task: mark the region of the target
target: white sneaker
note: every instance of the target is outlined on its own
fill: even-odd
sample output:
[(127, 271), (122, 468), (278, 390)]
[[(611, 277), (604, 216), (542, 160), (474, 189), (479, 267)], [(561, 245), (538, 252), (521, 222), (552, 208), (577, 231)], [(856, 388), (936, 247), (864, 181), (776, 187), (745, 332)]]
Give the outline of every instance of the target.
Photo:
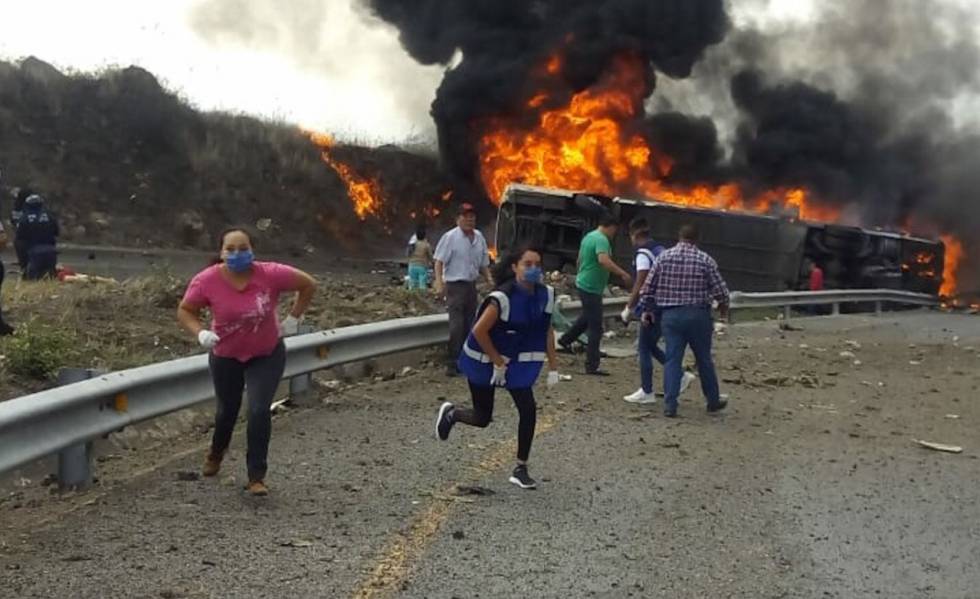
[(642, 404), (647, 404), (656, 403), (657, 399), (655, 393), (645, 393), (641, 387), (635, 392), (623, 397), (624, 401), (631, 403)]
[(685, 371), (682, 376), (680, 387), (680, 394), (683, 394), (687, 390), (697, 377), (692, 373)]

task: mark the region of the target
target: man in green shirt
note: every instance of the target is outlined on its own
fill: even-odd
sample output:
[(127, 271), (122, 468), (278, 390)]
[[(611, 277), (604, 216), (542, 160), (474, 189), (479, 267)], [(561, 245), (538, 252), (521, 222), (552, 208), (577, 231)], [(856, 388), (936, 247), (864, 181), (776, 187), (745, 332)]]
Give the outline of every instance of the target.
[(600, 355), (600, 342), (603, 335), (603, 319), (602, 296), (608, 284), (610, 273), (614, 274), (621, 278), (627, 288), (632, 285), (631, 276), (613, 261), (611, 243), (618, 229), (618, 220), (610, 214), (606, 214), (601, 217), (597, 228), (583, 237), (580, 246), (576, 284), (582, 305), (582, 312), (570, 329), (557, 342), (567, 352), (571, 352), (571, 343), (587, 330), (588, 336), (585, 373), (589, 375), (608, 376), (608, 372), (599, 369)]

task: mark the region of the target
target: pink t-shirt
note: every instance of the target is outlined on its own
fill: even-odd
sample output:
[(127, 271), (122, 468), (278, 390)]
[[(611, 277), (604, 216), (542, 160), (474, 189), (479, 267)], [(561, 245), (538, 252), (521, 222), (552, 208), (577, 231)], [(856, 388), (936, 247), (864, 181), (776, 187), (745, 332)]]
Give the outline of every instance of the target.
[(221, 339), (212, 351), (216, 356), (236, 359), (244, 363), (254, 357), (270, 355), (279, 341), (279, 328), (277, 309), (280, 293), (295, 287), (297, 270), (289, 266), (272, 262), (254, 262), (251, 278), (245, 288), (239, 292), (222, 274), (220, 265), (211, 266), (197, 274), (188, 285), (183, 301), (194, 306), (210, 308), (212, 316), (212, 329)]

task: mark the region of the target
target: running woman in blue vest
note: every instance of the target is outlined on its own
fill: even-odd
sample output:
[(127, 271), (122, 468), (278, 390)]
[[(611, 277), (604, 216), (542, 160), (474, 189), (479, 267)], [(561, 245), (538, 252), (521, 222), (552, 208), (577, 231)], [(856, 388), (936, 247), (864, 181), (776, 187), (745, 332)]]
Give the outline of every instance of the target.
[(527, 463), (533, 439), (536, 421), (536, 403), (532, 389), (547, 359), (549, 367), (547, 383), (549, 388), (559, 381), (554, 333), (550, 322), (556, 297), (554, 289), (542, 283), (543, 276), (541, 252), (528, 248), (521, 248), (495, 265), (494, 279), (497, 287), (482, 304), (472, 331), (466, 340), (458, 361), (459, 370), (467, 377), (472, 398), (473, 409), (458, 408), (448, 401), (439, 408), (436, 424), (437, 437), (447, 440), (454, 424), (461, 423), (483, 428), (491, 423), (496, 387), (503, 387), (508, 390), (519, 412), (517, 463), (508, 481), (524, 489), (536, 488), (536, 481), (528, 475)]
[[(630, 222), (630, 236), (635, 250), (634, 263), (634, 286), (627, 305), (620, 316), (625, 325), (635, 316), (638, 320), (640, 315), (637, 310), (640, 291), (657, 258), (666, 249), (652, 240), (648, 221), (642, 217), (637, 217)], [(662, 333), (660, 319), (658, 313), (651, 324), (641, 323), (638, 333), (638, 363), (640, 372), (641, 386), (634, 392), (623, 397), (626, 402), (641, 404), (653, 404), (657, 401), (653, 386), (653, 360), (662, 365), (666, 362), (665, 352), (657, 345)], [(690, 373), (684, 372), (681, 383), (681, 394), (687, 389), (696, 377)]]

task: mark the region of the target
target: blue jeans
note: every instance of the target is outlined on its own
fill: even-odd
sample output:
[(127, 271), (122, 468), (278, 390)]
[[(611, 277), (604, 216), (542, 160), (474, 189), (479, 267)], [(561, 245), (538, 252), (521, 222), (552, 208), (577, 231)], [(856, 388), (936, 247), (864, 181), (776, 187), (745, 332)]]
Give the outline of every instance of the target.
[(658, 314), (657, 319), (652, 325), (641, 324), (638, 337), (638, 358), (641, 382), (641, 386), (644, 392), (649, 394), (653, 392), (652, 378), (653, 374), (653, 359), (662, 365), (666, 363), (666, 356), (657, 344), (661, 336), (661, 320), (662, 316)]
[(423, 265), (410, 265), (408, 267), (408, 289), (416, 289), (425, 290), (428, 285), (428, 269)]
[(706, 306), (682, 306), (663, 310), (662, 327), (666, 343), (666, 359), (664, 377), (665, 398), (664, 403), (665, 410), (672, 411), (677, 409), (681, 381), (683, 373), (682, 364), (686, 348), (689, 344), (696, 360), (702, 391), (709, 407), (718, 404), (720, 398), (718, 381), (711, 353), (713, 326), (710, 308)]

